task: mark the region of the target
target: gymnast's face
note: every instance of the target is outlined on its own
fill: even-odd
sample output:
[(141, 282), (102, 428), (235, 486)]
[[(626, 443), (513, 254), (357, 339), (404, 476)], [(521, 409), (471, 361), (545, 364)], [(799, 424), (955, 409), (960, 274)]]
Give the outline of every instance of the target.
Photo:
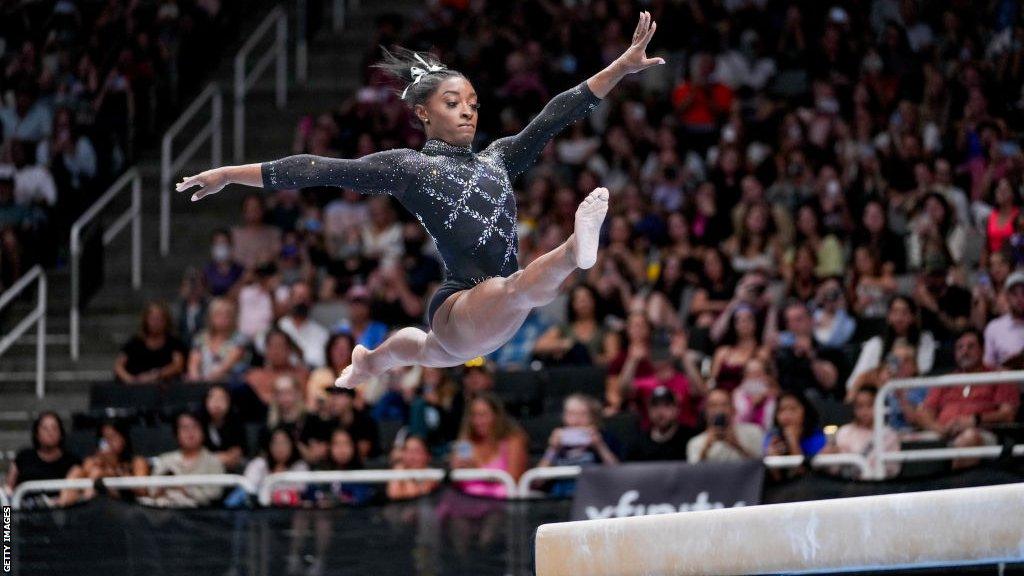
[(454, 76), (443, 80), (423, 104), (416, 105), (414, 112), (423, 124), (427, 137), (439, 139), (456, 146), (468, 146), (472, 143), (477, 125), (479, 104), (476, 93), (472, 85), (465, 77)]

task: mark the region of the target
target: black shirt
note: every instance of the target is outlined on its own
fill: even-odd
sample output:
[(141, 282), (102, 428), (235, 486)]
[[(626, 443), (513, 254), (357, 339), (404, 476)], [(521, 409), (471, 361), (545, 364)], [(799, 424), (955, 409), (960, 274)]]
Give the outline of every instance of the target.
[(299, 442), (306, 443), (312, 439), (328, 442), (333, 431), (337, 428), (344, 428), (351, 435), (354, 442), (369, 441), (371, 446), (368, 456), (371, 458), (380, 454), (379, 430), (376, 421), (363, 411), (355, 410), (352, 422), (349, 426), (343, 426), (339, 418), (325, 418), (315, 415), (307, 415), (299, 438)]
[(47, 462), (40, 458), (35, 448), (28, 448), (20, 451), (17, 455), (15, 461), (18, 473), (17, 480), (19, 484), (27, 481), (61, 479), (66, 478), (72, 467), (81, 464), (81, 459), (76, 455), (64, 450), (59, 458), (52, 462)]
[[(943, 294), (936, 299), (938, 309), (951, 319), (968, 318), (971, 312), (972, 297), (970, 292), (958, 286), (953, 285), (946, 287)], [(930, 331), (939, 342), (947, 342), (954, 338), (956, 334), (945, 327), (936, 313), (924, 307), (920, 307), (922, 330)]]
[(138, 375), (153, 370), (163, 368), (172, 362), (174, 353), (179, 352), (184, 354), (184, 347), (182, 343), (172, 336), (167, 336), (162, 347), (154, 350), (147, 347), (143, 338), (137, 335), (131, 338), (120, 350), (128, 358), (125, 367), (127, 372), (133, 375)]
[(212, 452), (222, 452), (237, 447), (242, 449), (243, 454), (247, 452), (247, 441), (246, 432), (244, 426), (240, 420), (232, 414), (225, 418), (224, 423), (218, 427), (211, 423), (207, 424), (206, 429), (206, 434), (205, 447)]
[(649, 434), (644, 435), (630, 452), (628, 460), (635, 461), (657, 461), (672, 460), (685, 461), (687, 456), (687, 444), (694, 435), (694, 431), (683, 427), (678, 427), (672, 437), (662, 442), (654, 441)]

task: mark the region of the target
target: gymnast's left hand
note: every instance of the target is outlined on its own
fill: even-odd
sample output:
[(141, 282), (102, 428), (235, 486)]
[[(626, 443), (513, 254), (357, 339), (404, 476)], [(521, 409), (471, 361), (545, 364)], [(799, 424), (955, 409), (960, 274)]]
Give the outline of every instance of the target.
[(230, 183), (230, 180), (227, 173), (228, 167), (222, 167), (205, 171), (196, 175), (184, 177), (180, 182), (176, 184), (176, 191), (182, 192), (195, 186), (199, 186), (199, 190), (194, 193), (190, 199), (194, 202), (206, 196), (217, 193)]
[(650, 12), (644, 10), (641, 14), (629, 48), (618, 58), (619, 63), (627, 74), (638, 72), (655, 65), (665, 64), (665, 60), (659, 57), (655, 58), (647, 58), (645, 51), (656, 29), (656, 24), (653, 20)]

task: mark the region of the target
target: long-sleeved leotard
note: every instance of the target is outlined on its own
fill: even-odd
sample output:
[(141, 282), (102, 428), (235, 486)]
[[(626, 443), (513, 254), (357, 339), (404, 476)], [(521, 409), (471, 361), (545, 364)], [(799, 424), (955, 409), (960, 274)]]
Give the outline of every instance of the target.
[(292, 156), (261, 164), (263, 188), (272, 189), (335, 186), (349, 188), (367, 194), (391, 194), (418, 219), (435, 240), (445, 268), (445, 283), (431, 299), (426, 318), (429, 327), (437, 308), (450, 294), (470, 287), (490, 277), (507, 276), (518, 270), (515, 195), (510, 182), (531, 165), (544, 147), (559, 131), (589, 113), (601, 101), (584, 82), (550, 100), (540, 113), (518, 134), (498, 139), (478, 154), (469, 147), (456, 146), (438, 139), (429, 139), (419, 151), (406, 148), (378, 152), (355, 159), (342, 159), (303, 155)]

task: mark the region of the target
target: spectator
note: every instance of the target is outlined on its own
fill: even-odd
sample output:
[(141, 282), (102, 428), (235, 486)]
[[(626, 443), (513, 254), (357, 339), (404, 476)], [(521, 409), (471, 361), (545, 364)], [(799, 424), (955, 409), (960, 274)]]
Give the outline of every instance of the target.
[(882, 331), (890, 300), (897, 290), (896, 278), (881, 265), (879, 253), (873, 252), (872, 247), (860, 246), (854, 250), (852, 275), (849, 287), (849, 298), (853, 305), (852, 310), (858, 318), (858, 323), (865, 334), (876, 334)]
[[(851, 405), (859, 389), (865, 386), (870, 386), (880, 390), (892, 379), (904, 379), (918, 376), (916, 349), (908, 344), (900, 342), (895, 344), (883, 363), (879, 366), (859, 376), (851, 388), (847, 390), (845, 402)], [(906, 429), (918, 425), (918, 406), (924, 401), (927, 389), (914, 388), (914, 389), (896, 391), (892, 397), (886, 399), (890, 425), (897, 429)]]
[(676, 396), (677, 407), (681, 425), (688, 428), (696, 428), (699, 417), (699, 402), (707, 394), (701, 375), (688, 350), (686, 334), (680, 330), (672, 334), (670, 346), (666, 348), (662, 346), (657, 347), (651, 352), (650, 359), (654, 372), (649, 376), (630, 379), (620, 378), (620, 384), (623, 388), (622, 393), (641, 416), (641, 427), (645, 430), (651, 425), (647, 419), (647, 405), (654, 390), (663, 386), (669, 388)]
[(605, 401), (606, 401), (605, 415), (612, 415), (619, 412), (623, 407), (624, 399), (622, 393), (626, 385), (636, 378), (647, 378), (654, 375), (654, 367), (650, 359), (650, 355), (652, 344), (652, 330), (649, 322), (644, 314), (639, 312), (634, 312), (628, 317), (626, 325), (626, 345), (622, 347), (616, 357), (609, 363), (606, 381)]
[(219, 459), (226, 470), (232, 471), (240, 469), (244, 461), (247, 445), (246, 433), (243, 422), (233, 407), (230, 394), (223, 385), (214, 385), (209, 389), (204, 400), (203, 420), (205, 427), (205, 447)]
[(691, 439), (687, 444), (687, 462), (694, 463), (709, 461), (732, 461), (762, 457), (765, 434), (757, 425), (736, 422), (731, 395), (727, 390), (716, 388), (708, 393), (704, 409), (707, 426), (705, 431)]
[(194, 268), (187, 268), (184, 274), (179, 292), (179, 299), (176, 305), (176, 315), (178, 319), (178, 331), (186, 348), (190, 348), (196, 335), (203, 330), (208, 312), (209, 298), (200, 273)]
[(654, 390), (647, 405), (647, 413), (650, 427), (629, 453), (628, 459), (632, 461), (683, 460), (687, 459), (687, 444), (695, 433), (694, 429), (680, 424), (679, 410), (676, 395), (672, 390), (666, 387), (659, 387)]
[(2, 124), (4, 141), (19, 140), (35, 143), (42, 141), (49, 137), (52, 130), (53, 118), (52, 111), (45, 101), (38, 97), (38, 91), (35, 85), (29, 81), (25, 81), (15, 87), (13, 105), (0, 106), (0, 124)]
[(814, 338), (818, 347), (829, 350), (840, 350), (845, 348), (851, 341), (857, 329), (857, 322), (847, 311), (842, 288), (838, 281), (831, 279), (826, 281), (819, 287), (815, 300), (813, 310)]
[(985, 230), (987, 239), (986, 248), (989, 254), (999, 252), (1008, 239), (1012, 236), (1020, 210), (1020, 198), (1008, 178), (1000, 178), (995, 184), (993, 194), (993, 209), (988, 217)]
[(230, 231), (224, 229), (219, 229), (214, 231), (211, 237), (211, 260), (203, 269), (205, 284), (211, 295), (217, 297), (234, 295), (245, 273), (245, 268), (233, 259), (233, 248)]
[[(821, 230), (821, 216), (817, 208), (814, 204), (807, 203), (800, 206), (796, 215), (796, 226), (795, 246), (806, 246), (813, 251), (815, 264), (814, 275), (820, 279), (842, 275), (844, 271), (844, 249), (839, 239), (834, 234)], [(791, 256), (786, 259), (792, 262)]]
[(917, 350), (917, 373), (926, 374), (931, 371), (935, 356), (936, 344), (931, 332), (921, 331), (917, 305), (910, 299), (903, 296), (896, 296), (889, 304), (886, 327), (883, 335), (870, 338), (863, 346), (853, 370), (847, 382), (847, 389), (863, 374), (870, 369), (878, 367), (881, 362), (893, 349), (894, 343), (904, 342)]
[[(428, 468), (431, 458), (431, 454), (426, 442), (420, 437), (410, 434), (402, 444), (399, 459), (393, 468), (397, 470), (420, 470)], [(386, 489), (387, 497), (391, 500), (405, 500), (417, 498), (434, 492), (440, 484), (434, 480), (420, 480), (404, 479), (389, 481)]]
[(921, 328), (933, 334), (939, 344), (948, 350), (955, 335), (968, 327), (971, 313), (971, 294), (966, 290), (950, 282), (948, 278), (950, 274), (947, 263), (942, 256), (935, 254), (927, 258), (914, 290), (913, 297), (921, 312)]
[(944, 196), (938, 192), (930, 192), (922, 199), (917, 215), (910, 224), (911, 232), (908, 238), (908, 264), (911, 269), (919, 270), (927, 266), (929, 258), (949, 258), (955, 264), (960, 264), (966, 256), (967, 231), (957, 222), (955, 213)]
[(280, 330), (272, 329), (266, 336), (264, 357), (262, 366), (249, 369), (245, 376), (245, 381), (248, 387), (246, 404), (241, 407), (248, 420), (264, 420), (266, 408), (271, 404), (274, 384), (280, 376), (289, 376), (299, 382), (305, 382), (309, 373), (298, 360), (300, 352), (288, 335)]
[(390, 199), (385, 197), (375, 197), (368, 200), (369, 219), (363, 223), (361, 233), (362, 257), (378, 262), (383, 267), (396, 265), (403, 252), (403, 240), (402, 227), (397, 221)]
[(709, 329), (718, 317), (726, 310), (734, 294), (735, 286), (732, 269), (723, 253), (718, 248), (711, 248), (703, 252), (703, 272), (700, 276), (700, 283), (695, 292), (690, 307), (691, 322), (698, 328)]
[(330, 336), (324, 348), (325, 366), (315, 369), (306, 383), (305, 395), (307, 411), (314, 412), (319, 409), (319, 402), (326, 401), (325, 391), (333, 386), (337, 377), (351, 362), (351, 356), (355, 343), (351, 334), (345, 333), (335, 333)]
[(996, 369), (1020, 358), (1021, 353), (1024, 352), (1024, 271), (1018, 270), (1010, 275), (1005, 282), (1004, 291), (1007, 304), (1007, 312), (1001, 316), (989, 322), (985, 329), (984, 336), (984, 362), (986, 366)]
[(275, 380), (273, 386), (273, 395), (269, 407), (266, 426), (267, 429), (283, 428), (288, 430), (297, 441), (302, 436), (303, 428), (306, 424), (307, 415), (299, 382), (291, 375), (282, 375)]
[(123, 346), (116, 360), (114, 370), (118, 381), (127, 384), (145, 384), (176, 379), (184, 372), (185, 364), (183, 346), (171, 333), (171, 317), (166, 305), (156, 302), (150, 302), (144, 309), (141, 319), (139, 332), (135, 335)]
[[(931, 389), (919, 411), (920, 424), (924, 428), (941, 434), (951, 447), (967, 447), (998, 444), (996, 436), (987, 426), (1015, 421), (1020, 402), (1020, 393), (1015, 383), (992, 385), (966, 385)], [(983, 336), (975, 330), (967, 330), (956, 339), (955, 356), (958, 374), (973, 374), (987, 371), (982, 361), (983, 353)], [(977, 459), (960, 459), (953, 462), (953, 468), (960, 468), (977, 464)]]
[[(598, 400), (584, 394), (572, 394), (563, 401), (562, 426), (553, 430), (548, 441), (548, 448), (538, 463), (537, 467), (564, 466), (614, 465), (619, 463), (617, 440), (606, 432), (600, 429), (601, 404)], [(575, 482), (571, 480), (554, 481), (547, 491), (553, 496), (560, 497), (570, 496), (574, 493)]]
[(365, 286), (356, 285), (348, 290), (346, 297), (349, 310), (349, 316), (334, 328), (333, 332), (345, 332), (351, 334), (356, 339), (356, 344), (360, 344), (370, 349), (376, 348), (386, 337), (388, 330), (387, 326), (371, 317), (371, 296), (369, 291)]
[(972, 290), (972, 308), (971, 321), (973, 326), (982, 331), (990, 321), (1006, 312), (1008, 308), (1005, 283), (1014, 269), (1011, 259), (1006, 252), (1002, 251), (989, 255), (987, 270), (980, 271), (974, 283)]
[(253, 341), (264, 336), (272, 328), (275, 317), (275, 295), (278, 285), (277, 269), (275, 264), (271, 263), (257, 268), (240, 289), (238, 294), (239, 308), (238, 330), (243, 336)]
[[(470, 401), (466, 415), (463, 419), (459, 436), (451, 455), (451, 468), (477, 468), (501, 470), (508, 473), (516, 482), (528, 466), (528, 444), (526, 436), (516, 423), (507, 416), (500, 400), (492, 394), (484, 393), (476, 396)], [(463, 492), (470, 495), (503, 499), (507, 497), (504, 485), (487, 481), (464, 481), (455, 484)]]
[[(261, 443), (260, 454), (246, 465), (244, 475), (254, 486), (260, 489), (270, 474), (289, 472), (308, 472), (311, 468), (302, 460), (294, 439), (289, 431), (282, 427), (273, 428)], [(276, 506), (298, 506), (307, 488), (304, 484), (278, 484), (270, 493), (270, 504)], [(246, 501), (247, 495), (243, 489), (238, 489), (225, 500), (229, 506), (238, 505)]]
[(420, 367), (416, 392), (410, 406), (410, 415), (407, 429), (410, 436), (417, 436), (426, 442), (432, 454), (439, 455), (447, 448), (447, 444), (457, 436), (459, 421), (453, 412), (456, 398), (461, 396), (457, 385), (450, 376), (448, 371), (438, 368)]
[[(218, 458), (204, 447), (205, 437), (203, 424), (198, 416), (186, 412), (176, 416), (174, 423), (174, 433), (179, 449), (165, 453), (155, 458), (152, 471), (153, 476), (173, 475), (181, 476), (224, 473), (224, 466)], [(222, 496), (222, 488), (215, 486), (191, 486), (154, 489), (149, 489), (149, 496), (139, 498), (140, 503), (161, 507), (191, 508), (211, 505)]]
[(732, 107), (733, 93), (729, 87), (712, 80), (715, 64), (714, 58), (708, 53), (699, 53), (693, 59), (690, 79), (674, 88), (672, 95), (672, 104), (688, 137), (698, 149), (705, 149), (712, 143), (719, 123)]
[(324, 355), (325, 347), (330, 336), (329, 332), (317, 322), (309, 317), (313, 296), (309, 285), (303, 282), (293, 284), (290, 295), (290, 311), (278, 321), (278, 327), (284, 332), (290, 336), (300, 349), (306, 364), (313, 367), (323, 367), (327, 361)]
[(243, 221), (242, 225), (233, 227), (231, 232), (234, 251), (234, 260), (246, 268), (255, 268), (273, 261), (281, 251), (282, 241), (281, 232), (278, 228), (265, 224), (265, 203), (262, 196), (257, 193), (253, 193), (246, 196), (242, 204)]
[(750, 205), (743, 216), (741, 227), (736, 230), (734, 235), (727, 240), (723, 247), (731, 259), (732, 268), (741, 274), (758, 270), (776, 270), (780, 261), (780, 250), (776, 225), (767, 201)]
[(755, 424), (763, 430), (768, 430), (774, 420), (774, 416), (780, 391), (776, 381), (769, 371), (764, 361), (755, 358), (749, 361), (744, 368), (743, 380), (739, 386), (733, 393), (733, 400), (735, 420), (741, 423)]
[(885, 206), (879, 199), (869, 199), (864, 203), (860, 229), (854, 236), (853, 244), (856, 248), (865, 248), (869, 254), (875, 255), (880, 259), (881, 263), (878, 273), (886, 277), (906, 271), (906, 248), (902, 238), (890, 229)]
[[(879, 457), (879, 451), (873, 444), (875, 399), (878, 393), (877, 388), (867, 385), (859, 388), (854, 396), (853, 407), (854, 418), (852, 422), (840, 426), (835, 435), (834, 442), (829, 443), (818, 453), (825, 454), (833, 454), (837, 453), (862, 455), (866, 460), (869, 470), (873, 469)], [(888, 452), (900, 451), (900, 440), (894, 429), (888, 426), (883, 426), (883, 451)], [(884, 478), (893, 478), (899, 474), (901, 466), (900, 462), (886, 462)], [(844, 476), (863, 479), (859, 470), (848, 468), (833, 468), (833, 473), (842, 473)]]
[(335, 388), (328, 389), (328, 399), (324, 415), (311, 419), (303, 431), (304, 441), (314, 438), (322, 441), (329, 440), (331, 431), (338, 429), (345, 430), (356, 446), (361, 460), (365, 461), (380, 454), (379, 435), (377, 424), (366, 412), (355, 406), (355, 392), (350, 388)]
[(222, 383), (240, 377), (246, 368), (243, 360), (245, 353), (245, 343), (243, 337), (236, 330), (236, 307), (232, 301), (224, 298), (215, 298), (207, 308), (206, 329), (198, 334), (193, 340), (192, 350), (189, 355), (187, 379), (194, 382)]
[[(764, 444), (765, 454), (769, 456), (791, 456), (796, 455), (808, 458), (815, 456), (826, 445), (826, 438), (819, 425), (817, 412), (804, 396), (793, 392), (783, 392), (779, 398), (772, 428), (766, 437)], [(792, 477), (805, 471), (802, 466), (785, 473), (779, 470), (771, 470), (772, 476), (777, 480), (787, 476)]]
[(551, 365), (606, 365), (609, 359), (608, 355), (613, 346), (612, 337), (603, 325), (603, 314), (599, 307), (599, 301), (595, 290), (587, 284), (579, 284), (572, 289), (567, 310), (567, 322), (550, 328), (538, 339), (534, 348), (534, 355), (551, 360)]
[(78, 207), (83, 204), (84, 196), (93, 180), (97, 176), (98, 164), (97, 154), (91, 140), (80, 132), (79, 127), (75, 125), (69, 109), (61, 108), (55, 113), (52, 133), (49, 139), (40, 141), (36, 149), (36, 163), (43, 166), (49, 166), (54, 176), (59, 192), (68, 191), (71, 196), (71, 206), (77, 215)]
[(52, 174), (46, 165), (32, 163), (26, 143), (21, 141), (12, 141), (10, 145), (10, 156), (14, 171), (14, 195), (16, 203), (26, 206), (39, 206), (46, 210), (52, 209), (57, 202), (57, 188)]
[[(18, 452), (6, 475), (6, 483), (8, 490), (12, 491), (21, 483), (38, 480), (52, 480), (65, 478), (73, 468), (81, 464), (80, 458), (65, 448), (65, 432), (63, 422), (57, 413), (50, 411), (44, 411), (37, 416), (32, 425), (32, 447), (24, 449)], [(40, 497), (40, 501), (45, 505), (50, 501), (45, 497)]]
[(783, 309), (785, 328), (773, 341), (773, 357), (781, 388), (785, 390), (797, 391), (802, 394), (808, 391), (823, 396), (843, 396), (839, 381), (839, 369), (836, 364), (843, 355), (819, 348), (814, 332), (814, 325), (810, 312), (802, 302), (792, 302)]
[(732, 315), (729, 331), (724, 340), (724, 344), (716, 348), (711, 367), (709, 387), (721, 389), (730, 392), (738, 387), (743, 377), (744, 366), (751, 360), (762, 355), (764, 351), (761, 344), (760, 328), (753, 308), (746, 305), (738, 305)]
[[(126, 425), (113, 421), (105, 421), (97, 429), (98, 448), (95, 453), (85, 458), (81, 465), (73, 467), (67, 475), (67, 479), (76, 479), (87, 478), (94, 481), (104, 478), (131, 476), (148, 476), (149, 466), (144, 458), (135, 455), (132, 449), (129, 432)], [(68, 489), (61, 492), (59, 506), (69, 506), (81, 500), (90, 500), (96, 495), (95, 487), (84, 490), (76, 490)], [(109, 497), (122, 498), (121, 492), (114, 490), (108, 492)], [(134, 497), (134, 492), (127, 492), (123, 496), (129, 499)]]
[[(340, 504), (361, 504), (366, 503), (376, 495), (375, 489), (371, 486), (359, 483), (334, 481), (326, 485), (311, 485), (304, 498), (313, 502), (314, 506), (322, 508), (334, 506)], [(359, 470), (363, 468), (363, 462), (352, 436), (348, 431), (342, 428), (337, 428), (330, 435), (328, 457), (317, 469), (322, 470)]]

